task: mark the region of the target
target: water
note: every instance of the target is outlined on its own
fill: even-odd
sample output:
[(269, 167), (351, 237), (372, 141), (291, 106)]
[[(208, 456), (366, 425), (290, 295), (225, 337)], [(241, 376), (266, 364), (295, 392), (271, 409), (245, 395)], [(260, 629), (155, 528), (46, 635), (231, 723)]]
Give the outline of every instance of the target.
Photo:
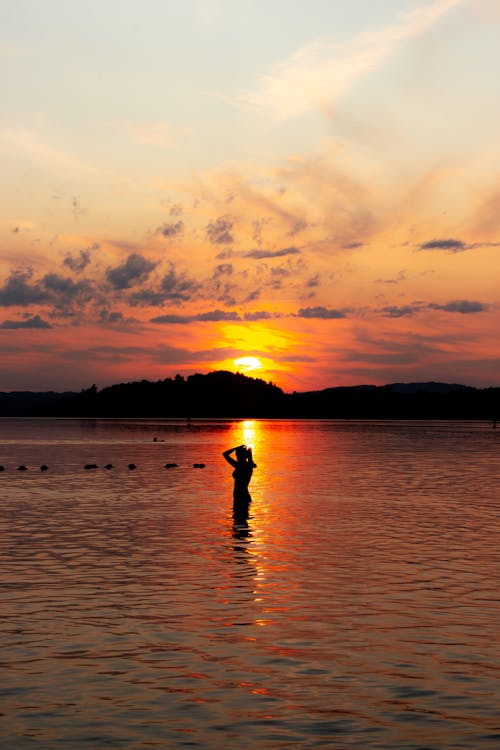
[[(173, 422), (102, 420), (6, 420), (0, 421), (0, 489), (0, 638), (0, 748), (6, 749), (143, 748), (378, 748), (399, 750), (490, 749), (500, 747), (498, 711), (498, 517), (500, 431), (479, 423), (398, 423), (253, 421)], [(248, 518), (233, 518), (231, 469), (221, 457), (222, 450), (242, 442), (253, 445), (257, 466), (251, 486), (253, 500)], [(99, 464), (98, 470), (85, 471), (87, 462)], [(165, 470), (167, 461), (180, 466)]]

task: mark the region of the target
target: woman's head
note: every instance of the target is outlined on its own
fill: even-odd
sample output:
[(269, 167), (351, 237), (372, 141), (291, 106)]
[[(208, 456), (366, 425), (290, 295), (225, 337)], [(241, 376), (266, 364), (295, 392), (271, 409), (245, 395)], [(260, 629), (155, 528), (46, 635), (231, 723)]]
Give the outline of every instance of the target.
[(246, 461), (251, 455), (251, 451), (244, 445), (242, 445), (237, 448), (235, 452), (236, 457), (238, 461)]

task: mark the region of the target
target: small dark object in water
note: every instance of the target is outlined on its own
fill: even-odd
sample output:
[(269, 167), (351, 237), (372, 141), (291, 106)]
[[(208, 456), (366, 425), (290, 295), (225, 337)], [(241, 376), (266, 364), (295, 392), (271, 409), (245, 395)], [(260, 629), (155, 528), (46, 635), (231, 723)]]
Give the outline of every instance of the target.
[(106, 464), (104, 468), (107, 470), (109, 470), (113, 468), (114, 468), (112, 464), (108, 463), (109, 464)]
[(193, 468), (205, 468), (206, 465), (203, 463), (195, 463), (194, 465), (193, 463)]
[(133, 470), (136, 469), (136, 465), (132, 463), (131, 462), (128, 466), (129, 470)]
[(20, 465), (18, 468), (18, 471), (26, 471), (27, 469), (28, 468), (24, 465)]
[(87, 470), (94, 469), (98, 468), (97, 464), (86, 464), (83, 468)]
[(48, 470), (48, 466), (44, 464), (40, 466), (40, 470), (42, 471), (46, 471)]
[(2, 465), (0, 465), (0, 471), (4, 471), (5, 469), (6, 468)]
[(168, 469), (173, 468), (179, 467), (177, 463), (166, 463), (164, 467)]

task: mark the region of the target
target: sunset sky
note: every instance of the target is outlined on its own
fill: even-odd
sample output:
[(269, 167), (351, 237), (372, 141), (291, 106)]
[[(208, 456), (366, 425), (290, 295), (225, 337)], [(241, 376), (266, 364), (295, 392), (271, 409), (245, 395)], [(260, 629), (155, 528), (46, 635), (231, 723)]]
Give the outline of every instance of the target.
[(0, 224), (0, 390), (73, 390), (145, 378), (151, 380), (227, 368), (271, 380), (288, 392), (358, 384), (436, 380), (480, 386), (500, 385), (500, 2), (494, 0), (220, 0), (0, 0), (1, 113), (0, 118), (1, 193)]

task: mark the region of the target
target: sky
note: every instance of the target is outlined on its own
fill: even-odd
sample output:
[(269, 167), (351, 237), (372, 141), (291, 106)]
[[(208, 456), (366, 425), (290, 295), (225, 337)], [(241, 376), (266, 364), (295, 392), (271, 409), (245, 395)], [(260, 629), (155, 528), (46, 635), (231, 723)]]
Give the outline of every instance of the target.
[(0, 0), (0, 356), (0, 390), (72, 390), (142, 379), (152, 380), (224, 369), (270, 380), (289, 392), (338, 386), (435, 380), (483, 387), (500, 385), (500, 88), (499, 0), (228, 0), (44, 0)]

